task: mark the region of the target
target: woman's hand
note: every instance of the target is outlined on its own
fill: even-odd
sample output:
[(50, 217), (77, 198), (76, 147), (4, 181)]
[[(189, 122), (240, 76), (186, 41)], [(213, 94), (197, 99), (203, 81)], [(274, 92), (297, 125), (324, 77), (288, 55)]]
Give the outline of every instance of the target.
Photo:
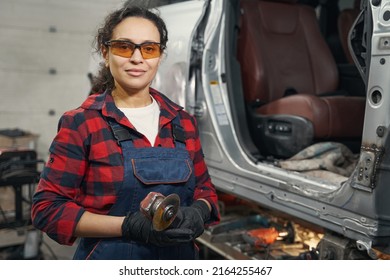
[(184, 227), (185, 228), (169, 228), (165, 230), (161, 231), (157, 231), (153, 229), (151, 220), (146, 217), (145, 215), (140, 212), (134, 212), (128, 214), (125, 218), (122, 225), (122, 237), (129, 241), (133, 241), (142, 242), (147, 244), (151, 244), (162, 247), (175, 245), (180, 243), (191, 242), (194, 238), (194, 232), (192, 229)]
[(180, 207), (177, 215), (171, 227), (184, 230), (190, 230), (194, 232), (194, 239), (200, 236), (204, 231), (204, 224), (209, 220), (210, 216), (210, 209), (208, 205), (205, 201), (201, 200), (197, 200), (189, 207)]

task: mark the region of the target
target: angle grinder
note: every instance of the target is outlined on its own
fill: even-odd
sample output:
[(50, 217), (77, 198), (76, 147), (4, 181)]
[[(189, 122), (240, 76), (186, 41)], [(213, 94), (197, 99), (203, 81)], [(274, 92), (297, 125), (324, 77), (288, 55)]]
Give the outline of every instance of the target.
[(176, 194), (172, 194), (165, 196), (160, 193), (156, 192), (151, 192), (140, 202), (140, 211), (147, 217), (152, 220), (153, 228), (157, 231), (161, 231), (169, 227), (175, 218), (179, 209), (180, 201), (180, 197)]

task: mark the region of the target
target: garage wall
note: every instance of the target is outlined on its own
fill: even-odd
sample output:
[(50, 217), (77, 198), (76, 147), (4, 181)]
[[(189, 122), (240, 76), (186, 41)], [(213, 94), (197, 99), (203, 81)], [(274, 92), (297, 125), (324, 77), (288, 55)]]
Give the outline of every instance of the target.
[(63, 112), (79, 105), (87, 97), (90, 85), (87, 76), (90, 65), (91, 47), (94, 33), (108, 12), (122, 5), (124, 0), (0, 0), (0, 125), (0, 129), (8, 129), (17, 128), (34, 133), (39, 134), (37, 149), (40, 158), (46, 159), (49, 145), (56, 132), (58, 120)]

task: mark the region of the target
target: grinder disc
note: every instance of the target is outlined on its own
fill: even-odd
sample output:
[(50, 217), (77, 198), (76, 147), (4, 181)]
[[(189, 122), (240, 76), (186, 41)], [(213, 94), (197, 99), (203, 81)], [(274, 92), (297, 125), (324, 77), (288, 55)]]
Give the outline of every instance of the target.
[(172, 223), (176, 216), (179, 209), (180, 201), (180, 197), (176, 194), (170, 194), (164, 198), (154, 211), (152, 223), (153, 223), (153, 228), (157, 231), (161, 231), (167, 228)]

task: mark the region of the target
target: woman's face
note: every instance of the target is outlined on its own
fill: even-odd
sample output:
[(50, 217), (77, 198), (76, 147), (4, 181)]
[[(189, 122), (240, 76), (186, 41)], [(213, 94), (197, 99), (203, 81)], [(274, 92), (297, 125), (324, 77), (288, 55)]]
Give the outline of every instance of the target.
[[(161, 57), (145, 59), (142, 55), (140, 49), (136, 48), (130, 58), (128, 58), (113, 54), (111, 47), (110, 46), (108, 52), (104, 51), (103, 55), (108, 63), (110, 70), (115, 81), (115, 86), (117, 89), (121, 89), (129, 93), (136, 93), (145, 91), (149, 92), (149, 86), (156, 74)], [(130, 17), (125, 19), (114, 28), (111, 40), (122, 40), (129, 41), (135, 44), (141, 44), (147, 42), (155, 42), (160, 43), (160, 35), (158, 30), (152, 21), (139, 17)]]

